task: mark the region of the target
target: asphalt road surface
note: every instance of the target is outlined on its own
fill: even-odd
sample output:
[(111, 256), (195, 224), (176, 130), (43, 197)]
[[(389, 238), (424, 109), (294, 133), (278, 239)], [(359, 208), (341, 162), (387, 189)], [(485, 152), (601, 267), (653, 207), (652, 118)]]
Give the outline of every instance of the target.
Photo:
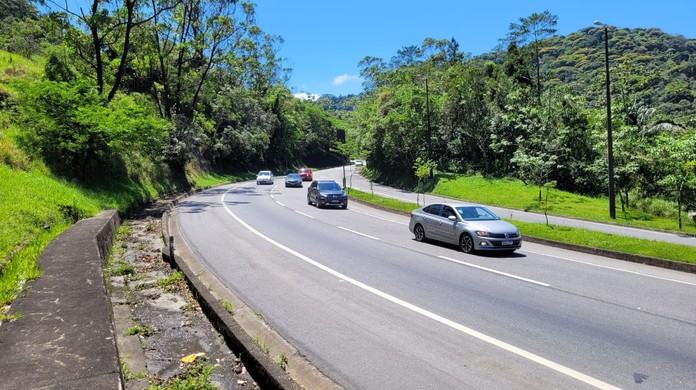
[[(584, 389), (589, 388), (696, 389), (696, 275), (636, 264), (529, 243), (512, 255), (466, 255), (453, 246), (416, 242), (408, 229), (408, 218), (349, 202), (348, 210), (316, 208), (306, 203), (306, 188), (284, 188), (282, 178), (277, 176), (275, 185), (258, 186), (250, 181), (211, 189), (187, 198), (179, 206), (179, 218), (184, 235), (195, 252), (232, 290), (327, 375), (346, 388), (373, 389), (431, 388), (444, 389)], [(315, 172), (315, 179), (328, 175), (332, 172)]]

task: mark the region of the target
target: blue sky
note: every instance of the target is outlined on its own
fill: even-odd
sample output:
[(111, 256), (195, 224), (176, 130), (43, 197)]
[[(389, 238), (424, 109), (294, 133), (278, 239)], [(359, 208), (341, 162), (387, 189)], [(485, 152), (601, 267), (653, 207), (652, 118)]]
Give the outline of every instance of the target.
[(557, 34), (565, 35), (593, 25), (595, 20), (621, 28), (658, 28), (667, 33), (683, 35), (688, 38), (696, 38), (696, 0), (632, 0), (555, 0), (476, 0), (419, 1), (411, 0), (359, 0), (343, 1), (321, 0), (255, 0), (257, 23), (265, 32), (282, 36), (285, 42), (281, 45), (279, 55), (286, 59), (285, 66), (292, 68), (291, 78), (287, 85), (294, 93), (332, 94), (337, 95), (356, 94), (362, 91), (358, 62), (366, 56), (380, 57), (388, 62), (401, 47), (421, 44), (424, 38), (447, 39), (453, 38), (459, 42), (461, 51), (477, 55), (492, 50), (507, 33), (510, 23), (527, 16), (547, 10), (558, 17)]

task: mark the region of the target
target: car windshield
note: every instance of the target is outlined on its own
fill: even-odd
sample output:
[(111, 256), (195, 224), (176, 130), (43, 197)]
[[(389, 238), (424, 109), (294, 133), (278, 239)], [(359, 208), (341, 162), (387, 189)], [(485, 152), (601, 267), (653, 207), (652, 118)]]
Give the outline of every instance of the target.
[(270, 172), (268, 171), (263, 171), (259, 172), (258, 176), (270, 176)]
[(341, 187), (335, 182), (321, 182), (319, 183), (318, 184), (318, 189), (321, 190), (341, 190)]
[(290, 174), (286, 177), (289, 179), (298, 179), (301, 177), (297, 174)]
[(480, 221), (491, 220), (497, 220), (500, 218), (491, 211), (484, 207), (480, 206), (464, 206), (462, 207), (457, 207), (456, 209), (460, 216), (465, 220), (476, 220)]

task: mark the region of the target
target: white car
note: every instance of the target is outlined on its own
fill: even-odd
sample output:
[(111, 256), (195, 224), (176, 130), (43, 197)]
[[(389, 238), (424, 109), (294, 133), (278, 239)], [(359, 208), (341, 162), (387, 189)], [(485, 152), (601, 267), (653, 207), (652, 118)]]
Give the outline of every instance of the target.
[(270, 171), (261, 171), (257, 174), (256, 181), (257, 185), (266, 184), (273, 184), (274, 182), (274, 177), (272, 172)]

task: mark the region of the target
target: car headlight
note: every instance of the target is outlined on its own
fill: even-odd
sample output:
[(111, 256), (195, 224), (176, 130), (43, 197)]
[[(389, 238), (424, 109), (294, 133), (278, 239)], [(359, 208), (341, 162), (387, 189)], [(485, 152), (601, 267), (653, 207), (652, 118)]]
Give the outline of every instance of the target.
[(480, 237), (487, 237), (489, 236), (489, 232), (487, 231), (479, 230), (474, 232)]

